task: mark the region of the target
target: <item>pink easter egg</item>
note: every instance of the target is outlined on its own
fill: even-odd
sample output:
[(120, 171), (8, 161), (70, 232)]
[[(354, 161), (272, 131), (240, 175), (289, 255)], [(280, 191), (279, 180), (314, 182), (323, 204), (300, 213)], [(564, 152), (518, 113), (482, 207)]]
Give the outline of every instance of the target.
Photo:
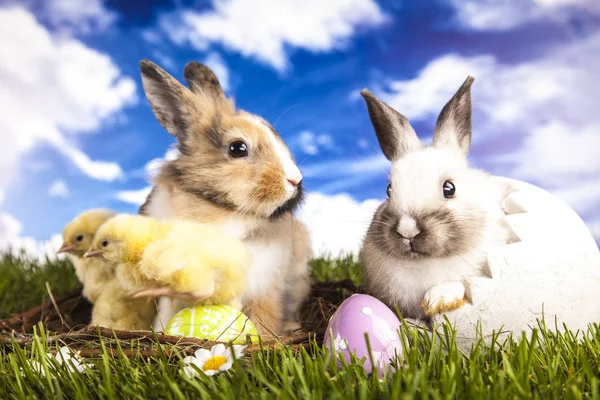
[(380, 375), (387, 370), (394, 358), (402, 356), (402, 344), (398, 335), (398, 331), (401, 323), (392, 310), (379, 300), (371, 296), (363, 294), (355, 294), (342, 303), (330, 319), (324, 339), (324, 343), (331, 352), (336, 352), (339, 357), (343, 357), (349, 364), (351, 360), (351, 353), (360, 359), (365, 356), (366, 360), (363, 365), (367, 373), (371, 373), (373, 367), (364, 334), (368, 335), (373, 361)]

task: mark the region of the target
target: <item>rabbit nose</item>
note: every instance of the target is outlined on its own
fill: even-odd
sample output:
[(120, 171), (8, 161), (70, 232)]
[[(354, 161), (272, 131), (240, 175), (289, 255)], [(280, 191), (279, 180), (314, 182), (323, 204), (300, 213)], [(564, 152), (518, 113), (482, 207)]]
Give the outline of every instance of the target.
[(287, 178), (287, 182), (291, 184), (294, 188), (300, 185), (301, 184), (301, 180), (297, 180), (293, 178)]
[(408, 217), (404, 217), (400, 219), (400, 220), (396, 229), (397, 233), (404, 239), (412, 239), (418, 235), (421, 232), (417, 225), (416, 221), (412, 218)]

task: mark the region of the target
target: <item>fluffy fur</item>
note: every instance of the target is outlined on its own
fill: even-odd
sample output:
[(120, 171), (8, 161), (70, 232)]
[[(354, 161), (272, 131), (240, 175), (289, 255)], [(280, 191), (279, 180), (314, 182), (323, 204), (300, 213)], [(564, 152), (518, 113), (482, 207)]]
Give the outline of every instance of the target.
[(247, 268), (250, 261), (250, 253), (242, 242), (213, 227), (186, 221), (161, 221), (148, 217), (123, 214), (115, 217), (102, 226), (97, 233), (91, 250), (117, 265), (117, 279), (126, 290), (142, 289), (141, 294), (152, 294), (153, 290), (170, 289), (175, 297), (183, 295), (189, 298), (198, 299), (193, 303), (208, 304), (225, 304), (241, 309), (241, 297), (246, 285)]
[[(471, 111), (470, 88), (473, 79), (469, 78), (444, 108), (437, 122), (432, 145), (428, 148), (421, 144), (406, 118), (368, 92), (363, 92), (373, 123), (386, 155), (392, 162), (389, 197), (377, 210), (365, 239), (363, 256), (366, 272), (366, 286), (371, 293), (389, 304), (392, 308), (398, 307), (404, 317), (425, 319), (434, 314), (458, 308), (470, 300), (468, 277), (487, 274), (487, 253), (497, 246), (507, 243), (511, 234), (505, 227), (501, 203), (507, 194), (508, 187), (486, 173), (469, 167), (466, 160), (471, 138)], [(455, 187), (454, 197), (446, 198), (442, 189), (445, 181), (451, 181)]]
[(146, 298), (134, 298), (130, 297), (117, 280), (113, 278), (106, 286), (99, 296), (92, 311), (91, 325), (96, 325), (112, 329), (123, 330), (149, 330), (157, 310), (153, 301)]
[(65, 226), (63, 230), (63, 244), (58, 252), (67, 254), (75, 268), (76, 275), (83, 285), (83, 295), (90, 301), (94, 303), (108, 282), (114, 279), (114, 269), (112, 265), (104, 260), (95, 258), (93, 259), (84, 258), (83, 255), (90, 248), (94, 236), (99, 227), (107, 220), (116, 214), (112, 211), (101, 209), (91, 209), (80, 214)]
[[(181, 154), (176, 160), (165, 163), (155, 181), (155, 186), (139, 213), (159, 218), (176, 218), (205, 223), (219, 228), (244, 241), (251, 251), (253, 260), (248, 272), (248, 285), (243, 297), (244, 310), (257, 326), (262, 335), (271, 332), (279, 334), (284, 333), (284, 319), (288, 322), (296, 315), (299, 307), (308, 294), (308, 260), (312, 255), (306, 230), (291, 214), (302, 199), (302, 176), (289, 151), (276, 131), (264, 119), (235, 108), (232, 101), (226, 98), (214, 73), (207, 67), (199, 63), (189, 63), (183, 73), (190, 89), (185, 87), (158, 66), (148, 61), (141, 61), (142, 79), (147, 97), (159, 121), (167, 131), (176, 137)], [(154, 327), (159, 330), (177, 310), (170, 307), (169, 302), (161, 301), (159, 317)], [(248, 148), (248, 156), (236, 158), (229, 153), (230, 144), (242, 140)]]

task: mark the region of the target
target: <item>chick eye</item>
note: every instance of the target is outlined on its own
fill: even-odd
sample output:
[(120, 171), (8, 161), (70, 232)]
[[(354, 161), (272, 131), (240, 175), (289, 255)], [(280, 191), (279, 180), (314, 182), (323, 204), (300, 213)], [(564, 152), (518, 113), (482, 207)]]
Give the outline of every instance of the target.
[(455, 190), (456, 190), (455, 186), (451, 181), (447, 180), (443, 182), (443, 194), (445, 198), (453, 198), (455, 194)]
[(108, 240), (104, 240), (101, 242), (101, 246), (103, 247), (107, 247), (109, 243), (109, 241)]
[(391, 184), (388, 184), (387, 188), (386, 189), (386, 193), (389, 199), (391, 192)]
[(81, 234), (76, 237), (76, 241), (81, 242), (83, 239), (85, 237)]
[(232, 142), (229, 146), (229, 155), (234, 158), (238, 158), (245, 157), (248, 155), (248, 149), (246, 143), (240, 140)]

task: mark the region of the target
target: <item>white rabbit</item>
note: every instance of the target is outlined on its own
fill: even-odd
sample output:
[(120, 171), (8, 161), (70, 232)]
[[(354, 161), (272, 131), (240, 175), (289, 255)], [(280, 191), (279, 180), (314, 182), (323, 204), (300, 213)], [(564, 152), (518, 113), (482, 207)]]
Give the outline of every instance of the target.
[(445, 105), (436, 123), (432, 144), (428, 147), (422, 144), (406, 118), (365, 89), (361, 93), (367, 104), (370, 117), (383, 152), (392, 163), (389, 186), (387, 190), (388, 198), (377, 210), (364, 241), (363, 258), (366, 271), (365, 277), (367, 290), (393, 308), (397, 307), (404, 317), (428, 321), (432, 315), (456, 309), (471, 300), (467, 278), (489, 274), (487, 253), (497, 247), (518, 240), (504, 220), (506, 213), (501, 204), (511, 190), (506, 182), (479, 170), (468, 167), (467, 156), (471, 141), (471, 101), (470, 88), (474, 78), (468, 77), (452, 99)]

